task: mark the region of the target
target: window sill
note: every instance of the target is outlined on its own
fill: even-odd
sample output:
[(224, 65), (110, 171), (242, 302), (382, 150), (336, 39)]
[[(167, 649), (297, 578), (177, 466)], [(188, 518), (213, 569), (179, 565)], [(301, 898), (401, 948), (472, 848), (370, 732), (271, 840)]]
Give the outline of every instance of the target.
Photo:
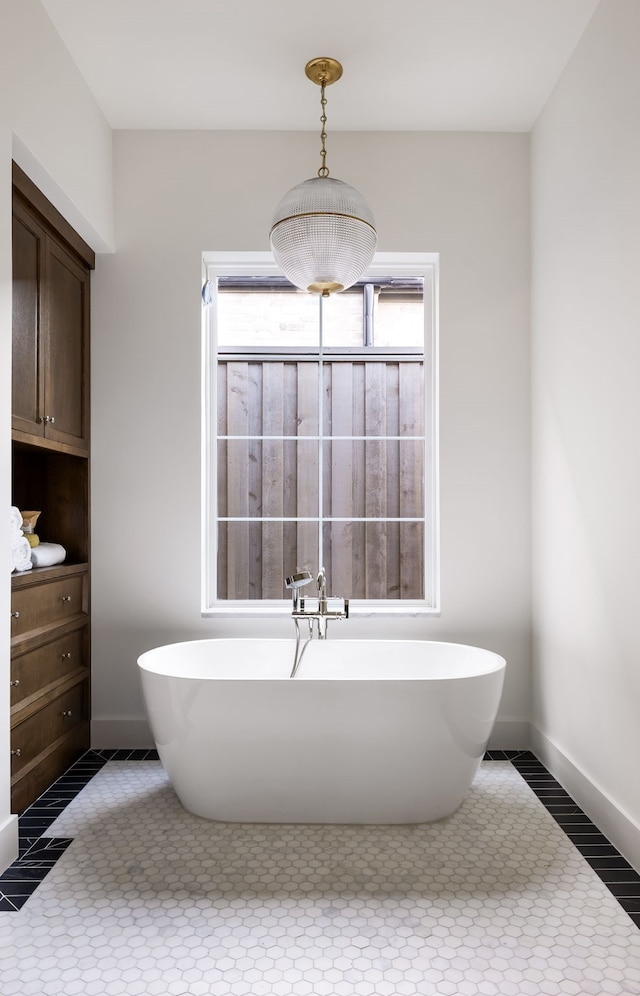
[[(230, 604), (219, 604), (202, 608), (201, 613), (202, 618), (288, 618), (291, 614), (291, 601), (272, 601), (267, 600), (260, 602), (250, 602)], [(384, 602), (378, 605), (365, 602), (349, 601), (349, 618), (436, 617), (440, 616), (440, 607), (418, 602), (409, 602), (401, 604), (393, 602)]]

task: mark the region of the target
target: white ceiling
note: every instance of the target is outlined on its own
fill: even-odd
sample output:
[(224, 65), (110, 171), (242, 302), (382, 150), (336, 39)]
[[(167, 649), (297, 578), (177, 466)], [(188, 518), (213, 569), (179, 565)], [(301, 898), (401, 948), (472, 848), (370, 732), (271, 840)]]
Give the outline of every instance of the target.
[(329, 55), (343, 62), (344, 77), (327, 91), (327, 130), (433, 130), (530, 131), (600, 0), (291, 0), (41, 0), (49, 16), (113, 129), (256, 129), (319, 130), (320, 89), (305, 78), (304, 66), (310, 58)]

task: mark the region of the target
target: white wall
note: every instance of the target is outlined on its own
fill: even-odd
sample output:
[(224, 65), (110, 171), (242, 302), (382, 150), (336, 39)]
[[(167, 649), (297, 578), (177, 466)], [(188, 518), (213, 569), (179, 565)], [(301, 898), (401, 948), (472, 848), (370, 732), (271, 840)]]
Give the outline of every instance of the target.
[(602, 1), (534, 130), (532, 144), (533, 230), (534, 622), (535, 644), (533, 717), (536, 728), (535, 745), (636, 865), (640, 866), (640, 628), (640, 513), (640, 392), (637, 385), (640, 368), (640, 199), (637, 192), (640, 173), (640, 66), (637, 43), (640, 33), (640, 4), (619, 0)]
[[(11, 310), (11, 160), (13, 156), (96, 250), (105, 249), (113, 242), (111, 132), (48, 19), (37, 0), (22, 0), (18, 3), (3, 3), (0, 9), (0, 511), (11, 504), (10, 478)], [(17, 823), (10, 815), (9, 772), (9, 650), (10, 570), (7, 541), (0, 541), (0, 686), (0, 870), (16, 855)], [(8, 518), (1, 534), (8, 536)]]
[[(271, 214), (284, 191), (316, 171), (317, 143), (314, 134), (168, 132), (119, 132), (115, 136), (116, 255), (102, 260), (94, 282), (92, 506), (94, 744), (123, 746), (146, 740), (135, 658), (144, 650), (166, 642), (224, 634), (291, 635), (290, 619), (256, 623), (200, 618), (200, 291), (202, 250), (267, 250)], [(428, 620), (348, 621), (343, 635), (413, 636), (469, 642), (504, 653), (509, 663), (499, 734), (521, 744), (529, 713), (530, 603), (529, 374), (529, 143), (527, 135), (335, 133), (331, 140), (331, 172), (361, 188), (375, 212), (382, 251), (437, 251), (441, 253), (441, 394), (442, 618)]]

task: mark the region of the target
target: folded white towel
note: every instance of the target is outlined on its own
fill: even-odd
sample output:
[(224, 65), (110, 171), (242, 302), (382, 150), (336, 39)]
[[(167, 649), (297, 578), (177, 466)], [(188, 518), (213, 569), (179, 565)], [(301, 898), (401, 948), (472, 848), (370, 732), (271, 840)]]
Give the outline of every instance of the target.
[(30, 558), (34, 567), (48, 567), (64, 562), (66, 555), (66, 550), (61, 544), (42, 542), (37, 546), (30, 549)]
[(11, 560), (12, 564), (11, 571), (25, 571), (32, 568), (32, 563), (31, 554), (32, 550), (27, 539), (21, 535), (21, 539), (11, 547)]

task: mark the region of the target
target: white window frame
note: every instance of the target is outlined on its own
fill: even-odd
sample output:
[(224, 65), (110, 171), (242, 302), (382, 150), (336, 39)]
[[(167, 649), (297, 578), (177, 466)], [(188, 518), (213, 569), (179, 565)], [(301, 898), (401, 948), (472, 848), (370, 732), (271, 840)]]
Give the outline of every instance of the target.
[[(217, 580), (217, 339), (215, 298), (218, 277), (248, 274), (260, 276), (282, 276), (270, 252), (208, 252), (203, 254), (203, 279), (211, 290), (211, 303), (202, 307), (202, 423), (201, 578), (201, 614), (205, 617), (284, 617), (291, 612), (291, 600), (216, 600), (214, 596)], [(350, 615), (363, 617), (439, 615), (440, 611), (439, 444), (439, 402), (438, 363), (439, 353), (438, 296), (439, 253), (377, 253), (364, 279), (386, 276), (421, 276), (430, 282), (432, 293), (425, 296), (425, 341), (424, 348), (425, 406), (425, 590), (429, 596), (422, 600), (350, 600)], [(328, 594), (349, 596), (348, 592), (332, 592)]]

